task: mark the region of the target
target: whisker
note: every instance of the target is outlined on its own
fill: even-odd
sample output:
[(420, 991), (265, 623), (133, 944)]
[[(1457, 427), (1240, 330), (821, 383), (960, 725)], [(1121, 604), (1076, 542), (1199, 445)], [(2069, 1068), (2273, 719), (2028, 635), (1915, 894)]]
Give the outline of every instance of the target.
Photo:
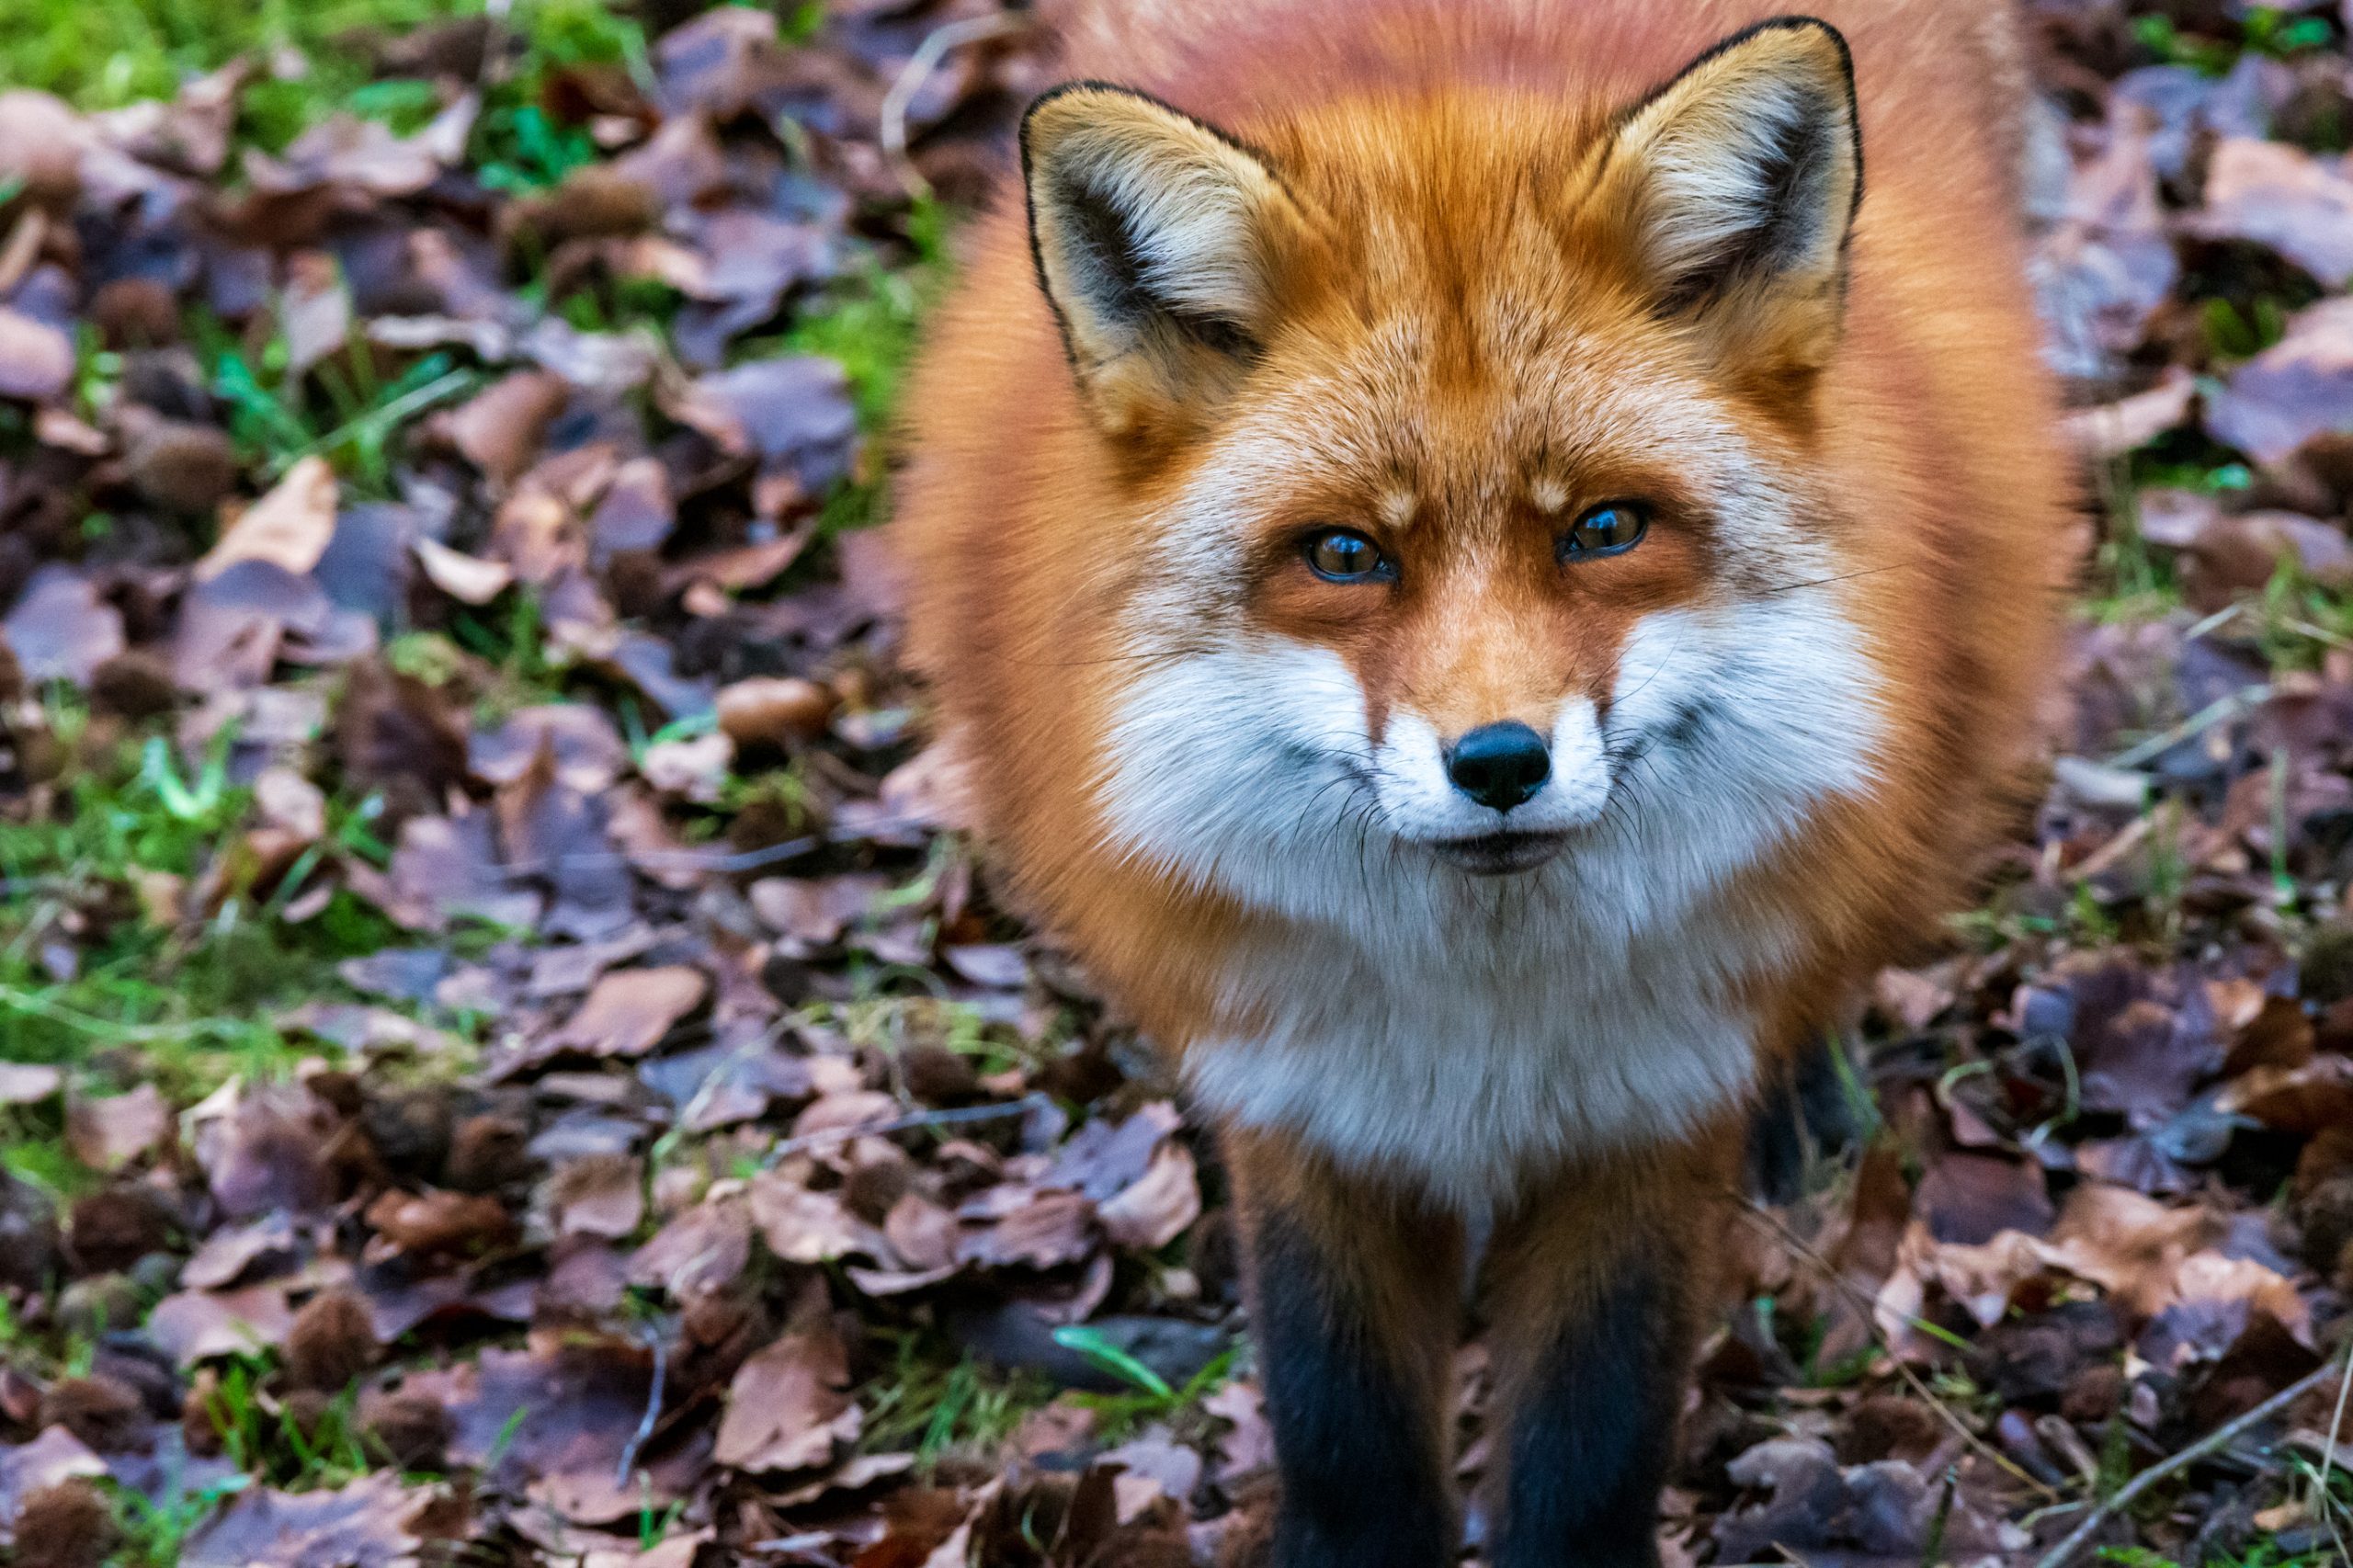
[(1757, 591), (1757, 597), (1771, 597), (1809, 587), (1824, 585), (1854, 580), (1900, 569), (1907, 563), (1897, 562), (1830, 576), (1785, 584)]

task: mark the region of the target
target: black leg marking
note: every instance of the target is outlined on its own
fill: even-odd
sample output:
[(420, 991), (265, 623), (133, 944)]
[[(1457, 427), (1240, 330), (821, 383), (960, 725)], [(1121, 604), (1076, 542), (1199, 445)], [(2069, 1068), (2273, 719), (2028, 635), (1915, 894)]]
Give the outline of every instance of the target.
[(1641, 1266), (1631, 1264), (1582, 1319), (1568, 1325), (1543, 1360), (1520, 1403), (1510, 1437), (1507, 1490), (1495, 1568), (1656, 1568), (1656, 1507), (1671, 1459), (1676, 1414), (1684, 1372), (1682, 1337), (1654, 1276)]
[(1750, 1121), (1748, 1156), (1750, 1181), (1752, 1191), (1768, 1204), (1790, 1204), (1802, 1193), (1805, 1161), (1799, 1094), (1792, 1077), (1786, 1072), (1776, 1069)]
[(1751, 1121), (1749, 1132), (1749, 1175), (1752, 1192), (1768, 1203), (1787, 1204), (1801, 1197), (1805, 1189), (1809, 1140), (1823, 1157), (1842, 1158), (1852, 1152), (1860, 1133), (1841, 1077), (1836, 1053), (1844, 1049), (1834, 1035), (1814, 1038), (1791, 1065), (1774, 1069)]
[(1283, 1488), (1271, 1568), (1438, 1568), (1453, 1561), (1457, 1527), (1445, 1486), (1435, 1418), (1373, 1344), (1360, 1312), (1336, 1288), (1324, 1260), (1304, 1233), (1271, 1215), (1258, 1232), (1256, 1260), (1258, 1313), (1256, 1328)]

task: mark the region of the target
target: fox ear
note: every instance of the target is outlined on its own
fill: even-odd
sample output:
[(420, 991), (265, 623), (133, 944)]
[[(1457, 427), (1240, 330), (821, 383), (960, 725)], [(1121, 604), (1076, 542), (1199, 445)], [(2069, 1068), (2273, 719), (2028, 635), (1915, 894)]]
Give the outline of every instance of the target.
[(1843, 309), (1847, 241), (1861, 194), (1861, 147), (1851, 57), (1842, 35), (1818, 19), (1791, 17), (1766, 23), (1725, 40), (1631, 113), (1620, 125), (1601, 177), (1635, 225), (1635, 248), (1664, 315), (1705, 315), (1745, 347), (1818, 365), (1835, 345)]
[(1021, 147), (1033, 248), (1040, 283), (1057, 314), (1082, 392), (1101, 426), (1116, 435), (1199, 413), (1223, 396), (1254, 362), (1271, 314), (1271, 259), (1299, 214), (1290, 196), (1258, 156), (1220, 132), (1141, 94), (1083, 82), (1051, 92), (1033, 104), (1021, 125)]

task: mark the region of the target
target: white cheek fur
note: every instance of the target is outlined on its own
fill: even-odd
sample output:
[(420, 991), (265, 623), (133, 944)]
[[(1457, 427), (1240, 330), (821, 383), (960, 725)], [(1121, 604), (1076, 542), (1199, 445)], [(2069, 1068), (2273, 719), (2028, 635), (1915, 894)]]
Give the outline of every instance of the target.
[(1542, 806), (1583, 832), (1564, 855), (1535, 871), (1493, 881), (1467, 876), (1407, 839), (1455, 834), (1466, 812), (1490, 832), (1505, 820), (1447, 787), (1434, 731), (1398, 714), (1377, 753), (1368, 739), (1363, 694), (1336, 655), (1282, 638), (1242, 635), (1213, 653), (1172, 657), (1130, 687), (1111, 735), (1103, 797), (1118, 849), (1287, 922), (1286, 938), (1233, 954), (1224, 983), (1233, 1016), (1266, 1020), (1245, 1036), (1209, 1021), (1186, 1059), (1195, 1095), (1223, 1119), (1292, 1131), (1347, 1162), (1395, 1171), (1467, 1210), (1493, 1201), (1544, 1161), (1686, 1133), (1746, 1089), (1754, 1025), (1736, 1001), (1742, 982), (1789, 960), (1800, 932), (1737, 915), (1714, 895), (1830, 795), (1868, 790), (1880, 721), (1877, 676), (1836, 601), (1821, 594), (1646, 617), (1624, 648), (1606, 730), (1590, 704), (1566, 704), (1554, 730), (1555, 780), (1510, 819)]

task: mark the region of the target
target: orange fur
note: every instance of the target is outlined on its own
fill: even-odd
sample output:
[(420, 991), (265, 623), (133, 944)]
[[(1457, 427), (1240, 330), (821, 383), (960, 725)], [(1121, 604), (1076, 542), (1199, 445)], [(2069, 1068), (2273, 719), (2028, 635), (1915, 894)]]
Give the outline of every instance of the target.
[[(1803, 902), (1820, 916), (1813, 949), (1789, 976), (1807, 1018), (1955, 900), (2009, 768), (2049, 644), (2071, 501), (2026, 295), (2005, 169), (1984, 153), (1980, 131), (2013, 111), (1985, 101), (1983, 74), (1954, 65), (1975, 44), (1962, 8), (1936, 0), (1853, 0), (1818, 7), (1852, 42), (1861, 90), (1870, 191), (1856, 228), (1848, 322), (1836, 363), (1798, 407), (1766, 390), (1743, 414), (1840, 531), (1877, 656), (1893, 687), (1887, 787), (1870, 810), (1838, 813), (1751, 879), (1744, 899)], [(1187, 472), (1189, 441), (1181, 434), (1141, 455), (1097, 434), (1073, 386), (1050, 307), (1036, 287), (1017, 199), (985, 217), (909, 394), (915, 458), (902, 484), (900, 537), (914, 566), (913, 652), (936, 686), (943, 721), (972, 760), (987, 834), (1025, 897), (1165, 1041), (1179, 1050), (1212, 1016), (1222, 948), (1262, 937), (1245, 910), (1102, 852), (1090, 757), (1104, 731), (1104, 675), (1120, 656), (1118, 608), (1136, 591), (1121, 532)], [(1634, 99), (1768, 5), (1495, 5), (1314, 0), (1291, 6), (1150, 6), (1086, 32), (1068, 65), (1132, 83), (1245, 137), (1331, 208), (1381, 220), (1339, 228), (1286, 279), (1335, 333), (1382, 300), (1410, 295), (1449, 338), (1483, 309), (1586, 324), (1593, 301), (1546, 291), (1582, 278), (1547, 255), (1550, 215), (1493, 197), (1565, 180), (1609, 111)], [(1444, 343), (1432, 357), (1461, 381), (1386, 389), (1411, 421), (1365, 439), (1434, 457), (1470, 501), (1544, 462), (1543, 435), (1495, 418), (1508, 364), (1478, 376)], [(1527, 635), (1492, 638), (1484, 667), (1465, 667), (1409, 624), (1429, 601), (1400, 608), (1399, 636), (1351, 630), (1362, 664), (1400, 683), (1531, 681), (1509, 648), (1573, 660), (1607, 657), (1580, 605), (1497, 599), (1492, 613)], [(1645, 564), (1630, 591), (1672, 602), (1674, 563)], [(1307, 588), (1273, 613), (1312, 626), (1318, 611)], [(1641, 321), (1591, 323), (1605, 337), (1648, 330)], [(1361, 513), (1343, 482), (1316, 500)], [(1607, 220), (1568, 244), (1606, 245)], [(1615, 369), (1596, 354), (1596, 385)]]
[[(1873, 690), (1866, 787), (1834, 790), (1709, 893), (1724, 929), (1789, 932), (1767, 960), (1726, 971), (1759, 1059), (1790, 1056), (1960, 895), (2005, 806), (2052, 645), (2074, 501), (2026, 289), (2013, 197), (2018, 66), (2005, 12), (1938, 0), (1829, 0), (1816, 8), (1849, 46), (1860, 115), (1863, 198), (1836, 268), (1817, 255), (1796, 282), (1688, 312), (1668, 298), (1656, 238), (1664, 153), (1646, 110), (1708, 72), (1783, 74), (1809, 93), (1824, 67), (1819, 33), (1779, 33), (1681, 74), (1722, 40), (1774, 14), (1755, 0), (1144, 0), (1084, 11), (1071, 25), (1067, 71), (1142, 89), (1201, 125), (1111, 97), (1048, 101), (1032, 117), (1033, 142), (1058, 149), (1153, 144), (1152, 181), (1234, 165), (1221, 207), (1184, 206), (1226, 269), (1142, 325), (1054, 308), (1039, 286), (1093, 265), (1084, 210), (1043, 212), (1035, 257), (1017, 192), (984, 219), (910, 393), (915, 457), (903, 483), (899, 537), (914, 568), (913, 648), (975, 783), (986, 835), (1014, 889), (1165, 1045), (1183, 1055), (1279, 1028), (1280, 1006), (1232, 977), (1309, 947), (1313, 924), (1121, 841), (1112, 753), (1143, 634), (1182, 646), (1188, 541), (1165, 536), (1180, 499), (1219, 494), (1233, 517), (1222, 626), (1319, 651), (1360, 693), (1372, 740), (1409, 715), (1444, 739), (1506, 719), (1543, 730), (1563, 702), (1616, 700), (1637, 623), (1760, 595), (1724, 476), (1760, 474), (1838, 581), (1797, 583), (1849, 621)], [(1498, 1177), (1492, 1287), (1506, 1305), (1506, 1381), (1520, 1378), (1632, 1238), (1669, 1255), (1706, 1251), (1702, 1193), (1730, 1179), (1728, 1102), (1651, 1142), (1579, 1148)], [(1404, 1181), (1400, 1169), (1343, 1170), (1279, 1132), (1237, 1133), (1245, 1210), (1294, 1215), (1338, 1246), (1352, 1184)], [(1627, 495), (1649, 501), (1656, 521), (1638, 550), (1562, 568), (1554, 551), (1566, 517)], [(1392, 1236), (1342, 1270), (1382, 1325), (1421, 1316), (1430, 1287)], [(1398, 572), (1387, 588), (1330, 582), (1302, 564), (1300, 531), (1336, 521), (1374, 540)], [(1238, 429), (1286, 447), (1221, 493)], [(1452, 1106), (1403, 1108), (1442, 1123)]]

